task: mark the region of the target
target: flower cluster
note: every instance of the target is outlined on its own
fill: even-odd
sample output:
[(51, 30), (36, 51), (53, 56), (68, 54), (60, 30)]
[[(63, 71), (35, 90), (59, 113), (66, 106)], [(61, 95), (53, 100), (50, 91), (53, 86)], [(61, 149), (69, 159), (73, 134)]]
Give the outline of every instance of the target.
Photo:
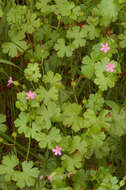
[[(110, 63), (109, 61), (109, 63), (105, 65), (107, 73), (108, 72), (110, 72), (108, 71), (113, 72), (114, 71), (115, 65)], [(101, 47), (103, 47), (99, 50), (104, 51), (104, 53), (107, 53), (110, 49), (109, 45), (108, 44), (108, 43), (105, 44), (101, 43)]]
[(110, 49), (110, 47), (109, 47), (107, 42), (105, 45), (102, 43), (101, 42), (101, 47), (103, 47), (99, 50), (104, 51), (104, 53), (107, 53)]
[(111, 71), (112, 73), (114, 71), (115, 65), (110, 63), (109, 61), (109, 63), (105, 65), (106, 69), (107, 72)]
[(7, 87), (8, 86), (10, 86), (11, 85), (13, 81), (12, 77), (10, 77), (8, 81)]
[(51, 151), (55, 153), (55, 155), (61, 155), (62, 154), (61, 151), (63, 149), (57, 146), (56, 147), (56, 148)]
[(35, 97), (35, 92), (34, 94), (31, 90), (28, 92), (26, 92), (27, 98), (26, 96), (27, 101), (29, 99), (34, 99)]

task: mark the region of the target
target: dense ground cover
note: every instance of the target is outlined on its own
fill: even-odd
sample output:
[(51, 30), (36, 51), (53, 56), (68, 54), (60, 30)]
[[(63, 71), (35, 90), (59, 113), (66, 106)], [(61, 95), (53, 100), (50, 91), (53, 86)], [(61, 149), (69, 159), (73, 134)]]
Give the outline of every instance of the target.
[(55, 190), (125, 190), (126, 170), (126, 66), (125, 62), (126, 56), (126, 0), (17, 0), (0, 0), (0, 190), (46, 190), (50, 189)]

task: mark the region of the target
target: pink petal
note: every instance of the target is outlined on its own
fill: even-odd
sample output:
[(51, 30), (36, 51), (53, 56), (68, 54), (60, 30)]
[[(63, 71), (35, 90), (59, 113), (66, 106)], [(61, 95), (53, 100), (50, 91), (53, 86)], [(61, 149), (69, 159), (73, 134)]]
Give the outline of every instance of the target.
[(54, 150), (53, 148), (52, 152), (56, 152), (55, 148)]
[(115, 66), (116, 65), (112, 64), (112, 68), (115, 68)]
[(29, 91), (29, 95), (33, 94), (32, 93), (32, 91)]
[(60, 155), (63, 153), (59, 152), (59, 156)]
[(104, 49), (104, 53), (107, 53), (107, 49)]
[(108, 46), (108, 43), (106, 43), (105, 46)]
[(34, 95), (31, 95), (31, 99), (34, 99)]
[(100, 48), (101, 51), (104, 51), (104, 48)]
[(101, 45), (104, 49), (105, 45), (102, 43), (101, 44)]
[(26, 99), (30, 99), (30, 97), (26, 97)]
[(109, 68), (106, 68), (106, 71), (109, 72)]
[(8, 81), (7, 87), (8, 86), (13, 82), (13, 81), (12, 77), (10, 77)]
[(40, 180), (44, 179), (43, 178), (43, 176), (40, 176)]

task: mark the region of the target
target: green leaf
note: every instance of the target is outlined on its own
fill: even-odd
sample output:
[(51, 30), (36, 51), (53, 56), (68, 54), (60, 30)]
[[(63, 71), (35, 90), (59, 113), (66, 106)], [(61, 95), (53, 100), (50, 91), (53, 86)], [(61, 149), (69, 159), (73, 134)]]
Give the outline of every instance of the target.
[(103, 106), (104, 102), (104, 99), (100, 93), (95, 93), (97, 94), (90, 94), (89, 98), (86, 105), (87, 108), (90, 109), (94, 110), (95, 112), (100, 111)]
[(7, 13), (7, 19), (8, 23), (12, 30), (16, 30), (21, 31), (23, 27), (23, 23), (24, 24), (26, 20), (27, 8), (28, 7), (24, 6), (18, 4), (18, 5), (15, 4), (12, 6), (11, 7)]
[(0, 175), (4, 175), (5, 181), (9, 181), (13, 179), (12, 178), (15, 172), (14, 168), (19, 164), (19, 161), (15, 155), (9, 155), (11, 156), (8, 155), (6, 156), (4, 156), (2, 162), (2, 164), (0, 166)]
[(52, 101), (56, 101), (58, 98), (58, 92), (57, 88), (53, 86), (54, 87), (52, 87), (48, 90), (46, 90), (43, 86), (39, 86), (41, 87), (37, 90), (36, 91), (40, 99), (41, 102), (42, 100), (45, 105), (49, 105), (47, 104)]
[[(102, 147), (103, 147), (106, 136), (105, 136), (104, 132), (100, 132), (98, 134), (98, 132), (96, 133), (92, 127), (90, 130), (89, 128), (86, 134), (85, 134), (83, 138), (87, 141), (88, 146), (87, 148), (88, 150), (85, 156), (86, 157), (89, 159), (93, 153), (97, 156), (97, 155), (99, 156), (97, 153)], [(101, 151), (101, 155), (100, 155), (102, 158), (102, 153)]]
[(121, 48), (125, 48), (126, 46), (126, 31), (124, 31), (124, 34), (120, 34), (119, 36), (120, 42), (120, 46)]
[(85, 128), (89, 128), (91, 126), (96, 123), (97, 119), (96, 115), (94, 111), (90, 109), (88, 109), (84, 112), (83, 116), (84, 114), (84, 124)]
[(64, 57), (66, 54), (67, 57), (71, 57), (73, 52), (74, 48), (72, 45), (72, 44), (66, 46), (65, 44), (65, 40), (63, 39), (58, 39), (57, 42), (54, 47), (55, 50), (59, 52), (57, 52), (58, 57)]
[(87, 33), (87, 38), (91, 39), (89, 40), (94, 40), (96, 38), (100, 36), (100, 30), (98, 28), (97, 29), (95, 25), (91, 24), (87, 25), (85, 25), (84, 28), (84, 32)]
[(21, 110), (19, 111), (24, 111), (28, 109), (28, 103), (27, 105), (26, 95), (24, 91), (23, 92), (19, 92), (17, 95), (16, 107), (19, 109)]
[(111, 129), (110, 134), (115, 135), (121, 137), (121, 136), (126, 134), (126, 128), (125, 124), (126, 120), (126, 112), (125, 108), (121, 108), (119, 105), (112, 101), (106, 101), (106, 104), (110, 107), (112, 108), (111, 115), (112, 113), (112, 120), (111, 125), (112, 125)]
[(105, 57), (105, 58), (101, 60), (102, 61), (95, 64), (95, 69), (96, 79), (94, 80), (95, 84), (97, 84), (102, 91), (104, 91), (108, 89), (109, 88), (110, 88), (114, 87), (117, 80), (117, 75), (115, 74), (120, 73), (119, 63), (118, 65), (117, 62), (113, 61), (110, 61), (112, 62), (110, 63), (115, 65), (114, 72), (111, 73), (110, 70), (108, 73), (106, 70), (105, 65), (109, 63), (109, 59)]
[(71, 149), (70, 153), (72, 153), (76, 151), (77, 149), (81, 155), (85, 154), (87, 151), (87, 144), (85, 140), (84, 140), (79, 136), (74, 136), (72, 142)]
[(60, 108), (53, 102), (49, 102), (47, 106), (43, 105), (36, 110), (36, 114), (37, 114), (36, 118), (36, 122), (42, 129), (46, 128), (44, 129), (50, 129), (51, 125), (52, 125), (51, 122), (61, 121), (60, 120), (61, 115), (60, 112)]
[(18, 128), (18, 130), (19, 134), (20, 134), (24, 133), (26, 137), (30, 137), (30, 130), (31, 132), (30, 127), (31, 127), (30, 124), (30, 117), (29, 113), (22, 112), (19, 114), (19, 118), (16, 119), (14, 123), (16, 128)]
[(118, 181), (117, 178), (110, 175), (109, 176), (105, 176), (103, 180), (99, 186), (100, 187), (96, 189), (99, 190), (107, 190), (111, 189), (112, 190), (119, 190), (120, 188), (118, 184), (117, 185)]
[(62, 161), (62, 167), (63, 165), (64, 169), (65, 167), (68, 172), (73, 172), (73, 174), (76, 170), (76, 168), (80, 168), (81, 166), (81, 162), (82, 158), (80, 154), (74, 155), (74, 157), (69, 156), (65, 154), (61, 157)]
[(84, 127), (83, 124), (84, 124), (83, 122), (83, 118), (79, 116), (81, 112), (82, 109), (81, 106), (75, 103), (71, 104), (67, 104), (67, 103), (63, 105), (63, 109), (62, 118), (63, 124), (68, 127), (72, 127), (72, 130), (76, 132), (80, 130), (80, 129)]
[(3, 11), (1, 5), (0, 7), (0, 17), (4, 16), (3, 15)]
[(72, 9), (76, 6), (75, 5), (73, 2), (69, 2), (68, 0), (55, 0), (56, 5), (54, 9), (56, 15), (60, 15), (64, 17), (67, 16), (71, 16)]
[(27, 186), (29, 187), (34, 185), (35, 183), (35, 178), (37, 178), (39, 174), (39, 172), (38, 168), (33, 168), (33, 163), (32, 161), (26, 162), (28, 161), (24, 161), (22, 164), (22, 170), (24, 171), (16, 171), (13, 176), (13, 180), (15, 181), (17, 186), (21, 188), (25, 188), (23, 187)]
[(55, 147), (55, 145), (58, 145), (55, 143), (59, 143), (61, 140), (60, 132), (59, 129), (54, 128), (56, 127), (53, 127), (48, 134), (43, 133), (39, 133), (36, 137), (36, 139), (39, 143), (40, 148), (46, 148), (48, 146), (49, 149), (51, 149)]
[(89, 79), (91, 79), (94, 75), (95, 70), (95, 66), (93, 61), (89, 56), (85, 56), (87, 57), (84, 57), (82, 61), (83, 65), (82, 64), (81, 70), (82, 74), (83, 74)]
[(25, 37), (24, 33), (22, 32), (18, 32), (12, 31), (14, 32), (10, 32), (9, 34), (11, 41), (12, 42), (4, 42), (2, 45), (3, 53), (7, 53), (10, 55), (8, 56), (15, 57), (16, 57), (18, 53), (18, 51), (20, 52), (24, 52), (27, 48), (26, 42), (23, 40)]
[(74, 183), (74, 188), (77, 187), (75, 190), (79, 189), (77, 188), (79, 187), (80, 188), (84, 187), (85, 189), (87, 185), (88, 176), (86, 172), (87, 171), (85, 171), (82, 169), (81, 169), (77, 171), (75, 175), (73, 175), (72, 179)]
[(110, 114), (108, 110), (104, 110), (104, 108), (99, 114), (98, 116), (97, 112), (96, 114), (94, 110), (88, 109), (87, 109), (84, 114), (84, 124), (85, 128), (89, 128), (92, 127), (91, 129), (93, 133), (99, 133), (103, 127), (105, 129), (108, 131), (110, 128), (111, 117), (109, 117), (109, 113)]
[(7, 126), (4, 124), (6, 120), (6, 116), (4, 114), (0, 114), (0, 131), (4, 133), (7, 129)]
[(36, 4), (37, 9), (40, 9), (41, 12), (47, 15), (48, 14), (52, 12), (52, 9), (50, 4), (48, 4), (52, 1), (50, 0), (46, 0), (42, 1), (44, 0), (39, 0)]
[(37, 17), (36, 13), (31, 12), (28, 8), (27, 6), (17, 5), (15, 3), (15, 5), (11, 7), (11, 8), (7, 14), (7, 19), (8, 23), (10, 26), (12, 30), (17, 31), (22, 31), (22, 32), (31, 34), (37, 29), (40, 27), (40, 19), (37, 19)]
[(116, 3), (118, 2), (113, 0), (105, 1), (107, 0), (102, 0), (98, 6), (99, 7), (99, 11), (102, 17), (101, 21), (101, 25), (107, 26), (112, 22), (116, 21), (120, 7), (118, 3)]
[(85, 31), (79, 28), (81, 27), (77, 26), (75, 26), (71, 29), (73, 30), (68, 30), (67, 33), (67, 35), (66, 35), (68, 39), (74, 39), (72, 43), (73, 45), (74, 46), (76, 47), (74, 48), (84, 47), (86, 43), (86, 40), (84, 38), (87, 36), (85, 32), (83, 32)]
[(17, 190), (17, 186), (14, 184), (11, 183), (13, 182), (5, 182), (4, 177), (5, 176), (0, 176), (0, 189), (3, 190), (13, 190), (11, 189), (16, 190)]
[(39, 78), (41, 78), (40, 69), (39, 68), (39, 64), (37, 63), (29, 63), (26, 69), (24, 70), (24, 74), (27, 80), (32, 81), (36, 83), (38, 82)]
[(37, 17), (36, 13), (31, 13), (29, 9), (26, 14), (26, 22), (23, 26), (22, 28), (24, 32), (31, 34), (37, 29), (40, 27), (40, 19), (37, 19)]
[(52, 71), (48, 71), (46, 76), (45, 74), (43, 77), (43, 82), (45, 83), (49, 83), (51, 87), (55, 86), (56, 87), (60, 87), (61, 85), (60, 80), (61, 82), (61, 78), (62, 79), (60, 74), (56, 73), (54, 76), (54, 73)]

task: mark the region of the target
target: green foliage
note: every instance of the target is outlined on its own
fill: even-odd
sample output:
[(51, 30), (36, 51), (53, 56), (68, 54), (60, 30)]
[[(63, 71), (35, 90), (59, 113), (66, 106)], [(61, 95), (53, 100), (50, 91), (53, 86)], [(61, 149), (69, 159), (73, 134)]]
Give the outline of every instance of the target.
[(79, 26), (75, 26), (71, 29), (73, 30), (68, 30), (67, 33), (67, 38), (70, 39), (74, 39), (72, 43), (73, 45), (73, 47), (74, 45), (76, 49), (77, 48), (85, 46), (86, 42), (86, 40), (84, 39), (86, 36), (85, 30), (83, 29), (81, 30)]
[(0, 7), (0, 17), (4, 16), (3, 15), (3, 12), (1, 6)]
[(67, 155), (64, 154), (62, 157), (62, 161), (63, 159), (62, 164), (64, 168), (67, 168), (65, 169), (69, 172), (75, 173), (76, 169), (76, 168), (80, 168), (81, 166), (81, 162), (82, 158), (80, 154), (75, 155), (71, 157)]
[(119, 12), (120, 7), (118, 3), (118, 1), (110, 0), (111, 1), (102, 0), (99, 5), (98, 8), (99, 8), (98, 12), (99, 10), (99, 15), (102, 16), (100, 23), (101, 21), (101, 25), (105, 25), (106, 26), (110, 24), (112, 22), (116, 21), (118, 14), (118, 10)]
[(11, 40), (11, 42), (4, 42), (2, 45), (3, 53), (8, 53), (8, 55), (12, 57), (16, 57), (18, 53), (18, 51), (20, 52), (24, 52), (27, 48), (26, 42), (24, 40), (24, 33), (20, 32), (19, 33), (12, 31), (14, 32), (10, 32), (9, 35), (9, 36)]
[(2, 114), (0, 114), (0, 130), (1, 132), (5, 132), (7, 130), (7, 126), (4, 124), (6, 120), (6, 116)]
[(45, 83), (49, 83), (51, 87), (55, 86), (56, 87), (60, 87), (61, 85), (60, 80), (61, 82), (61, 78), (62, 79), (60, 74), (56, 73), (56, 75), (53, 75), (55, 74), (51, 71), (48, 71), (47, 75), (44, 75), (43, 78), (43, 82)]
[(26, 187), (24, 186), (28, 186), (29, 187), (34, 185), (35, 183), (35, 178), (37, 178), (39, 174), (38, 168), (33, 168), (33, 163), (32, 161), (26, 162), (28, 161), (24, 161), (22, 164), (22, 171), (15, 171), (14, 175), (13, 176), (13, 180), (16, 181), (17, 186), (21, 188)]
[(30, 118), (29, 113), (26, 114), (25, 112), (21, 112), (18, 119), (15, 120), (15, 127), (19, 128), (18, 129), (19, 134), (24, 133), (25, 133), (25, 136), (28, 137), (30, 136), (30, 128), (31, 130), (30, 122)]
[(79, 116), (82, 108), (81, 107), (81, 106), (74, 103), (72, 104), (64, 104), (63, 107), (63, 111), (62, 118), (64, 126), (68, 125), (66, 126), (68, 127), (72, 127), (72, 131), (73, 130), (76, 132), (80, 130), (82, 127), (83, 129), (83, 118)]
[(24, 33), (29, 33), (29, 34), (33, 33), (36, 29), (40, 27), (40, 19), (37, 19), (37, 17), (36, 13), (33, 13), (29, 10), (28, 10), (26, 6), (15, 5), (15, 6), (11, 8), (7, 15), (7, 19), (8, 23), (11, 27), (11, 29), (18, 31), (20, 31), (20, 30)]
[(83, 74), (89, 79), (91, 79), (93, 77), (95, 70), (95, 66), (93, 60), (89, 59), (91, 58), (87, 56), (85, 57), (84, 57), (82, 61), (83, 65), (81, 68), (82, 70), (82, 74)]
[(0, 70), (1, 74), (0, 81), (0, 103), (1, 101), (0, 114), (0, 190), (68, 190), (122, 190), (126, 188), (125, 181), (126, 163), (125, 165), (126, 149), (126, 80), (125, 50), (126, 46), (126, 0), (52, 0), (36, 0), (4, 1), (0, 0)]
[(12, 176), (14, 175), (15, 169), (14, 171), (15, 167), (19, 164), (19, 161), (15, 155), (6, 155), (8, 156), (4, 156), (2, 162), (2, 164), (0, 166), (0, 175), (4, 175), (5, 181), (9, 181), (12, 180)]
[(120, 40), (120, 46), (121, 48), (125, 48), (126, 46), (126, 32), (125, 30), (124, 34), (120, 34), (119, 38)]
[(109, 63), (109, 59), (107, 58), (102, 59), (104, 60), (100, 60), (102, 61), (95, 64), (95, 69), (96, 79), (93, 81), (99, 86), (99, 90), (100, 89), (103, 91), (108, 89), (108, 87), (110, 88), (114, 87), (116, 80), (117, 82), (117, 77), (116, 73), (120, 73), (120, 69), (117, 62), (113, 61), (110, 61), (112, 62), (110, 63), (115, 65), (115, 72), (111, 73), (110, 72), (108, 73), (106, 72), (105, 65)]
[(37, 134), (35, 138), (39, 143), (40, 148), (44, 148), (48, 146), (49, 149), (53, 149), (51, 148), (55, 147), (55, 144), (60, 142), (61, 140), (61, 138), (60, 131), (54, 127), (49, 131), (49, 133), (47, 134), (43, 133), (39, 133), (38, 136)]
[(65, 40), (63, 39), (58, 39), (57, 42), (54, 47), (55, 50), (59, 52), (57, 52), (58, 57), (64, 57), (66, 54), (67, 57), (71, 57), (72, 55), (73, 49), (74, 51), (74, 46), (71, 44), (66, 46), (65, 44)]
[(126, 111), (124, 107), (121, 108), (121, 107), (114, 102), (112, 101), (108, 101), (106, 102), (109, 107), (111, 107), (112, 111), (111, 109), (112, 124), (111, 131), (110, 131), (112, 135), (115, 135), (120, 137), (121, 136), (125, 134), (126, 132), (125, 122), (126, 120)]
[(24, 72), (26, 79), (30, 80), (28, 81), (38, 82), (38, 81), (41, 76), (38, 63), (29, 63), (27, 67)]
[(98, 110), (99, 112), (102, 108), (104, 103), (104, 99), (100, 93), (96, 93), (98, 94), (90, 94), (88, 101), (86, 105), (86, 107), (97, 112)]

